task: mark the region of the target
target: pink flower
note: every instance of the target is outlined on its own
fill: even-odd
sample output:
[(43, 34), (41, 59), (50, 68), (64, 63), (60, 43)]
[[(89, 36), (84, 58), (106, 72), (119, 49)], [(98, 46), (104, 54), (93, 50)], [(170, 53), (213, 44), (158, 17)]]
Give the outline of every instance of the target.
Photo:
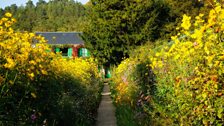
[(31, 117), (32, 121), (35, 121), (37, 118), (38, 117), (34, 114), (32, 114)]

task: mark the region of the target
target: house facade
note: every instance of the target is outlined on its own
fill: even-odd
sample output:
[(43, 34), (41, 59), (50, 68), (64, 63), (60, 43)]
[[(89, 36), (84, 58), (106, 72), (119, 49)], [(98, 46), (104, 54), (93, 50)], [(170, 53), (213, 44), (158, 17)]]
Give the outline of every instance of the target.
[(36, 35), (39, 35), (45, 38), (46, 39), (48, 44), (52, 47), (52, 51), (56, 53), (59, 52), (61, 52), (63, 57), (75, 58), (76, 57), (89, 57), (90, 55), (90, 54), (89, 50), (85, 48), (84, 43), (80, 35), (83, 34), (80, 32), (36, 32)]

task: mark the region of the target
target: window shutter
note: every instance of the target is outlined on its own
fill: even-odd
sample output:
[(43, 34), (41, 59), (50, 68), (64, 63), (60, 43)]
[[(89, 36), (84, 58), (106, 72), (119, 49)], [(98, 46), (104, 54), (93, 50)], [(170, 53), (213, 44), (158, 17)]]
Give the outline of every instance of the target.
[(90, 52), (87, 48), (87, 57), (90, 57)]
[(72, 48), (68, 48), (68, 57), (72, 57), (72, 50), (73, 52)]
[(82, 53), (83, 55), (82, 50), (84, 49), (80, 48), (79, 47), (78, 53), (78, 57), (82, 57)]
[(60, 52), (60, 48), (56, 47), (55, 50), (56, 54), (58, 52)]
[(83, 48), (83, 53), (84, 55), (82, 56), (86, 57), (87, 55), (87, 49), (85, 48)]

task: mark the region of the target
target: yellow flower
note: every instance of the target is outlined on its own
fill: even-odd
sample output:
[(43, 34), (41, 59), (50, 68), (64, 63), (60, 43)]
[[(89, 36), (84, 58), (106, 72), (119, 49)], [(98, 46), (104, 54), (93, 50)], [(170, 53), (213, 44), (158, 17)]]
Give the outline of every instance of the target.
[(190, 36), (193, 38), (198, 38), (196, 37), (201, 38), (202, 38), (203, 34), (203, 32), (197, 29), (193, 32), (195, 33)]
[(216, 6), (215, 9), (216, 13), (219, 13), (221, 10), (222, 9), (221, 6)]
[(155, 56), (158, 57), (160, 56), (160, 53), (156, 53)]
[(41, 73), (44, 75), (48, 75), (47, 71), (45, 70), (41, 70)]
[(205, 15), (201, 13), (200, 12), (199, 17), (203, 17)]
[(177, 36), (171, 36), (171, 38), (173, 41), (177, 39)]
[(14, 61), (10, 58), (5, 59), (7, 60), (7, 62), (4, 66), (5, 68), (12, 69), (15, 65)]
[(44, 67), (40, 64), (39, 67), (42, 68)]
[(190, 20), (191, 22), (191, 17), (188, 17), (185, 13), (183, 16), (181, 27), (182, 27), (186, 30), (187, 30), (191, 27), (191, 23)]
[(28, 62), (31, 64), (36, 65), (36, 62), (32, 60)]
[(219, 60), (224, 60), (224, 55), (223, 55), (219, 57), (221, 59)]
[(16, 22), (16, 19), (14, 18), (11, 19), (12, 22)]
[(11, 26), (11, 22), (7, 21), (6, 23), (5, 21), (5, 27), (10, 27)]
[(35, 98), (37, 97), (35, 93), (32, 92), (31, 95), (34, 99)]
[(11, 79), (9, 82), (12, 86), (14, 83)]
[(12, 14), (8, 12), (4, 14), (6, 15), (5, 16), (10, 18), (11, 16), (12, 18)]
[(1, 19), (3, 22), (8, 21), (8, 18), (3, 18)]
[(35, 76), (34, 73), (30, 73), (32, 74), (27, 74), (32, 78)]

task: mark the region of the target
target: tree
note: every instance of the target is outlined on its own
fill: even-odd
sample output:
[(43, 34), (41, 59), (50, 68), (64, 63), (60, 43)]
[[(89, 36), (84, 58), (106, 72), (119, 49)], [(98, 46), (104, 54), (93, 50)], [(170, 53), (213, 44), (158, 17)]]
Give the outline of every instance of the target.
[[(203, 2), (199, 0), (166, 0), (166, 5), (169, 9), (170, 7), (169, 17), (167, 21), (167, 23), (163, 30), (165, 34), (161, 36), (165, 36), (165, 38), (170, 38), (170, 36), (177, 34), (176, 31), (176, 27), (180, 25), (181, 23), (182, 18), (183, 14), (187, 14), (187, 15), (192, 17), (193, 20), (195, 16), (196, 16), (201, 12), (205, 13), (206, 9), (205, 7), (204, 9), (204, 2)], [(207, 11), (209, 10), (208, 8)]]
[(79, 2), (75, 2), (74, 0), (51, 0), (47, 2), (44, 0), (38, 0), (38, 1), (35, 6), (35, 4), (31, 1), (33, 0), (28, 0), (25, 6), (21, 6), (17, 7), (15, 4), (7, 7), (4, 9), (0, 9), (0, 16), (4, 15), (5, 12), (11, 12), (15, 18), (16, 18), (17, 22), (14, 26), (14, 28), (20, 31), (33, 31), (31, 32), (40, 31), (80, 31), (84, 25), (83, 24), (84, 20), (86, 20), (85, 15), (86, 11), (84, 6)]
[(2, 17), (4, 15), (4, 11), (1, 7), (0, 9), (0, 16)]
[(100, 62), (107, 65), (110, 64), (117, 64), (121, 62), (123, 57), (129, 57), (129, 52), (138, 46), (142, 45), (148, 41), (153, 41), (161, 37), (160, 34), (162, 28), (166, 23), (165, 21), (168, 17), (169, 9), (164, 5), (162, 1), (158, 0), (92, 0), (92, 8), (89, 15), (89, 24), (84, 31), (83, 39), (85, 40), (85, 44), (91, 51), (95, 57), (97, 57)]

